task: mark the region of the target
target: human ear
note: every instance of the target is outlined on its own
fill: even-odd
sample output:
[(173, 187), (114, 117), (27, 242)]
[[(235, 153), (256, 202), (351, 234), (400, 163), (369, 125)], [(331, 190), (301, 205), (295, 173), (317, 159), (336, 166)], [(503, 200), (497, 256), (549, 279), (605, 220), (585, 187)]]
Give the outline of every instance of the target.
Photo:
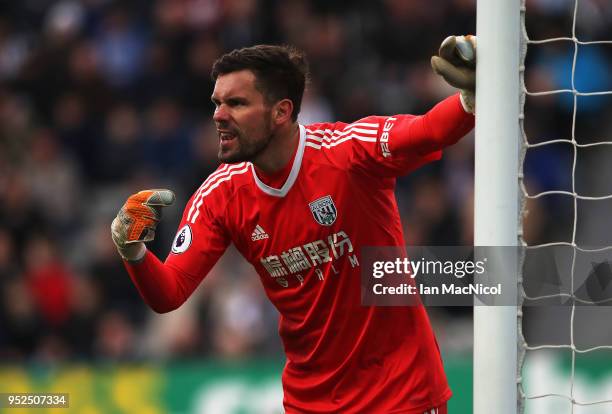
[(292, 101), (288, 99), (283, 99), (275, 104), (272, 112), (273, 116), (274, 122), (279, 125), (287, 122), (291, 122), (291, 118), (293, 113), (293, 109), (294, 109)]

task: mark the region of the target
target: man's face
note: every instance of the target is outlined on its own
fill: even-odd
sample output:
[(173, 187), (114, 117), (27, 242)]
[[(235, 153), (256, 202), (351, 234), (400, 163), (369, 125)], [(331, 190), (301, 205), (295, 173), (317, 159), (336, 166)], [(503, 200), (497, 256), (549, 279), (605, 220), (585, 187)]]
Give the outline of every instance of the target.
[(255, 87), (255, 76), (250, 70), (243, 70), (218, 76), (213, 93), (211, 98), (216, 107), (213, 117), (219, 138), (219, 148), (218, 157), (221, 162), (228, 163), (235, 163), (252, 160), (267, 148), (273, 134), (271, 118), (271, 109), (266, 103), (264, 97)]

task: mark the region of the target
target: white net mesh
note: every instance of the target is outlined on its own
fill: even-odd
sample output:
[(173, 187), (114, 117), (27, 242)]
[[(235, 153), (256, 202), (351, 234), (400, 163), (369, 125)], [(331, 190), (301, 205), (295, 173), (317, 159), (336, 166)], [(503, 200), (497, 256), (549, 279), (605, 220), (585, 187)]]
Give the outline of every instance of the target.
[[(603, 203), (602, 207), (594, 207), (593, 211), (611, 211), (605, 200), (612, 200), (612, 190), (583, 191), (578, 171), (587, 169), (582, 165), (587, 163), (589, 172), (601, 168), (598, 174), (609, 179), (609, 167), (602, 156), (612, 144), (612, 140), (605, 140), (608, 121), (601, 118), (601, 125), (589, 131), (600, 137), (585, 137), (577, 133), (577, 125), (583, 122), (581, 110), (592, 115), (593, 119), (610, 113), (608, 100), (598, 100), (594, 107), (589, 98), (612, 96), (612, 87), (598, 90), (606, 82), (582, 82), (590, 77), (592, 73), (579, 73), (586, 68), (581, 61), (581, 52), (587, 56), (596, 53), (603, 57), (603, 62), (610, 58), (612, 40), (593, 39), (595, 31), (585, 30), (584, 38), (577, 28), (591, 21), (583, 15), (603, 10), (596, 21), (612, 24), (612, 17), (604, 15), (610, 7), (609, 1), (583, 0), (550, 2), (522, 0), (521, 11), (522, 30), (521, 55), (521, 108), (519, 120), (523, 138), (521, 162), (520, 185), (524, 209), (531, 213), (553, 216), (550, 234), (557, 235), (557, 239), (527, 235), (524, 225), (519, 232), (521, 242), (527, 255), (547, 249), (565, 250), (568, 287), (557, 292), (531, 292), (525, 288), (526, 277), (519, 280), (520, 296), (518, 325), (519, 329), (519, 360), (518, 377), (519, 409), (528, 413), (612, 413), (612, 342), (608, 342), (612, 328), (612, 319), (602, 320), (606, 312), (609, 317), (612, 297), (581, 296), (577, 293), (582, 285), (578, 262), (585, 256), (600, 254), (609, 258), (612, 253), (612, 237), (587, 239), (588, 230), (577, 230), (584, 214), (579, 210), (590, 208), (582, 203)], [(526, 302), (533, 304), (566, 303), (555, 308), (548, 320), (562, 319), (560, 315), (567, 314), (568, 331), (559, 333), (556, 339), (533, 341), (525, 333), (530, 311), (524, 306)], [(527, 100), (540, 98), (548, 105), (563, 107), (570, 122), (553, 119), (564, 111), (552, 111), (553, 123), (569, 126), (567, 137), (542, 138), (548, 134), (543, 128), (526, 128), (530, 114), (526, 112)], [(565, 48), (568, 59), (565, 63), (568, 75), (567, 84), (553, 81), (554, 75), (543, 71), (533, 76), (534, 82), (525, 79), (531, 68), (527, 53), (538, 47), (548, 47), (556, 53)], [(556, 169), (562, 166), (568, 170), (566, 183), (556, 183), (558, 188), (548, 188), (544, 185), (532, 185), (526, 166), (528, 157), (538, 151), (554, 151), (558, 157), (554, 162), (539, 167)], [(527, 22), (531, 6), (541, 9), (547, 7), (558, 15), (566, 13), (566, 21), (571, 22), (567, 35), (532, 39)], [(591, 354), (603, 353), (598, 361), (609, 361), (600, 367), (605, 384), (595, 388), (581, 381), (577, 372), (577, 357)], [(578, 312), (589, 312), (596, 305), (600, 305), (590, 315), (590, 330), (600, 330), (588, 340), (580, 340), (585, 322), (578, 322)], [(555, 363), (565, 358), (567, 378), (559, 379), (557, 374), (546, 374)], [(539, 52), (540, 61), (555, 62), (550, 56), (555, 53)], [(569, 211), (567, 220), (558, 219), (559, 211)], [(598, 151), (599, 156), (585, 155), (583, 151)], [(601, 165), (594, 165), (593, 160), (604, 161)], [(584, 6), (586, 11), (581, 15), (578, 10)], [(535, 106), (542, 110), (545, 106), (540, 103)], [(607, 220), (601, 220), (601, 226), (606, 226)], [(591, 344), (597, 340), (603, 340), (601, 344)], [(555, 33), (543, 29), (543, 33)]]

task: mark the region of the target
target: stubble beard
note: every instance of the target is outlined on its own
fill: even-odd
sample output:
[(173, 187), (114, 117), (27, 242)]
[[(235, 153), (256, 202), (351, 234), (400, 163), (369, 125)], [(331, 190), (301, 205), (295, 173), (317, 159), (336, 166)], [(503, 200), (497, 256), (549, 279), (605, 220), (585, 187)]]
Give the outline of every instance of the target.
[(237, 151), (224, 155), (220, 146), (219, 148), (218, 158), (222, 163), (233, 164), (243, 162), (251, 162), (266, 149), (272, 140), (274, 134), (273, 134), (269, 117), (266, 117), (262, 139), (253, 139), (248, 137), (240, 131), (236, 131), (236, 138), (238, 146)]

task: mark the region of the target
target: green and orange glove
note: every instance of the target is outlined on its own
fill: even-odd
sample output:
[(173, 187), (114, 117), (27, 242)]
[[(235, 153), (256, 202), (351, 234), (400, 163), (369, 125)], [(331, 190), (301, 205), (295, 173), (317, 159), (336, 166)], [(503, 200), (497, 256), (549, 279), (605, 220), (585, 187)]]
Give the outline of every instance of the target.
[(431, 58), (431, 65), (435, 73), (443, 77), (448, 84), (461, 90), (461, 100), (466, 111), (473, 113), (475, 112), (476, 70), (476, 37), (471, 35), (464, 36), (450, 36), (445, 39), (440, 46), (438, 55)]
[(157, 224), (161, 218), (161, 208), (169, 206), (174, 202), (175, 196), (172, 191), (164, 189), (154, 189), (150, 190), (144, 190), (130, 196), (120, 210), (111, 225), (111, 231), (112, 239), (116, 246), (118, 251), (122, 258), (128, 261), (139, 261), (144, 257), (146, 250), (144, 243), (153, 240), (155, 236), (155, 231)]

